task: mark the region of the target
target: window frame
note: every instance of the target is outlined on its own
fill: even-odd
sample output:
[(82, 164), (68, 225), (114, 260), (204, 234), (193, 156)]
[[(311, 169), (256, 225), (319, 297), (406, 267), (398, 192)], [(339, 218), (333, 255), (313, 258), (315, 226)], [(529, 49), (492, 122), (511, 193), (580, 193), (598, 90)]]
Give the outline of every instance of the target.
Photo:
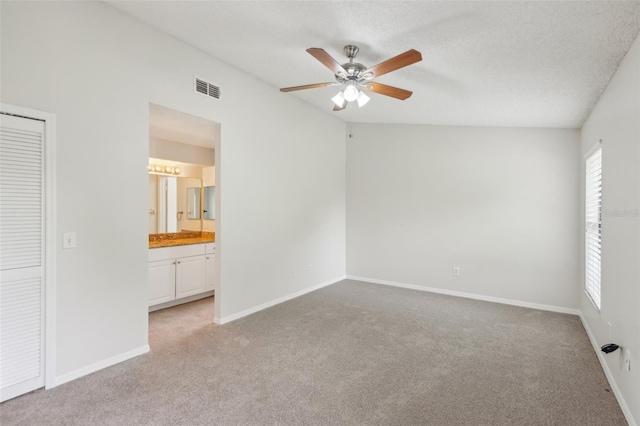
[[(602, 298), (602, 153), (602, 140), (585, 155), (584, 212), (585, 237), (584, 242), (584, 291), (596, 310), (600, 313)], [(597, 287), (597, 294), (592, 294), (593, 287)], [(594, 236), (597, 246), (593, 246)], [(597, 260), (594, 255), (597, 249)], [(594, 166), (593, 161), (599, 161)], [(596, 210), (594, 213), (594, 201)], [(597, 272), (597, 276), (593, 275)]]

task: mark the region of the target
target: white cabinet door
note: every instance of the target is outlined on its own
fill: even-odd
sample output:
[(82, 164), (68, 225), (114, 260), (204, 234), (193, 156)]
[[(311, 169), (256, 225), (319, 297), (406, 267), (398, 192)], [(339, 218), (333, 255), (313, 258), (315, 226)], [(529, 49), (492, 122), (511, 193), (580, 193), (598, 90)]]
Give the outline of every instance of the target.
[(214, 281), (215, 273), (215, 254), (206, 254), (206, 274), (205, 287), (205, 291), (210, 291), (215, 289)]
[(188, 257), (177, 259), (176, 272), (176, 293), (175, 295), (177, 299), (201, 293), (205, 291), (205, 255)]
[(148, 285), (149, 291), (149, 306), (151, 306), (166, 302), (171, 301), (176, 299), (175, 282), (176, 284), (176, 261), (173, 259), (164, 261), (150, 262), (149, 265), (149, 273), (148, 277), (149, 281)]

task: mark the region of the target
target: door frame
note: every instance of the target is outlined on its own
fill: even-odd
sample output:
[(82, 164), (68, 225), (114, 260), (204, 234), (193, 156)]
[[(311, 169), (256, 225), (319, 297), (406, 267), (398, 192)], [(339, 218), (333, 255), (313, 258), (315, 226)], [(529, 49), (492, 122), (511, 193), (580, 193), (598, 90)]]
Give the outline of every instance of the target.
[(44, 149), (44, 175), (45, 185), (44, 192), (45, 196), (44, 219), (44, 266), (45, 288), (45, 341), (44, 348), (45, 366), (44, 370), (45, 389), (56, 387), (56, 263), (56, 222), (55, 218), (56, 212), (56, 114), (17, 106), (4, 103), (0, 103), (0, 112), (25, 118), (39, 120), (45, 122)]
[[(222, 324), (222, 277), (221, 271), (222, 235), (221, 227), (222, 223), (221, 200), (221, 154), (222, 132), (222, 122), (208, 115), (203, 115), (202, 110), (195, 107), (190, 101), (182, 102), (176, 102), (172, 99), (156, 98), (145, 100), (145, 107), (148, 109), (151, 104), (171, 109), (198, 117), (212, 122), (217, 124), (217, 130), (215, 137), (213, 148), (215, 153), (215, 184), (216, 188), (215, 193), (215, 224), (214, 228), (215, 236), (215, 249), (214, 302), (214, 314), (213, 323), (218, 324)], [(149, 116), (147, 116), (147, 140), (149, 137)], [(147, 161), (149, 157), (149, 152), (147, 152)]]

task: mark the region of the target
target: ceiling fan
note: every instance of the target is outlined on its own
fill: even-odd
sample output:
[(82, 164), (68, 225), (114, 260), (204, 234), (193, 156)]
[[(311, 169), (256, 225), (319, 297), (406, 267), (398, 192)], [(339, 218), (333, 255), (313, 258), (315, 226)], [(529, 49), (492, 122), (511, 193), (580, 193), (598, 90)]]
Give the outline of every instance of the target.
[(372, 79), (412, 64), (422, 60), (421, 53), (416, 50), (412, 49), (369, 68), (359, 63), (353, 61), (360, 49), (353, 45), (346, 45), (343, 50), (349, 61), (348, 63), (340, 64), (324, 50), (320, 48), (310, 48), (305, 50), (332, 71), (335, 75), (335, 82), (329, 82), (290, 87), (280, 89), (281, 92), (286, 92), (334, 86), (345, 86), (344, 90), (340, 92), (331, 99), (335, 104), (333, 111), (339, 111), (345, 109), (349, 102), (357, 101), (360, 108), (370, 100), (363, 91), (372, 92), (402, 100), (409, 98), (413, 92), (371, 81)]

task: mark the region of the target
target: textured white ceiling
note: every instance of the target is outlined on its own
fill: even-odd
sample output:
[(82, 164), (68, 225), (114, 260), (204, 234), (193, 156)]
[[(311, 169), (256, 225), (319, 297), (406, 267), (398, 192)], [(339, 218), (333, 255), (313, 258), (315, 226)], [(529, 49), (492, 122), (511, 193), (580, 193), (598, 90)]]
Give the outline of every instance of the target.
[(357, 62), (371, 66), (414, 47), (422, 53), (423, 61), (381, 77), (374, 81), (414, 91), (410, 99), (402, 101), (374, 94), (368, 104), (360, 109), (353, 105), (340, 112), (332, 112), (331, 97), (338, 91), (335, 87), (280, 94), (297, 97), (349, 122), (577, 128), (581, 126), (638, 33), (640, 26), (640, 1), (559, 1), (383, 2), (349, 1), (225, 2), (107, 1), (111, 5), (224, 61), (259, 78), (276, 88), (330, 81), (334, 75), (304, 50), (310, 47), (323, 48), (341, 63), (346, 61), (341, 48), (347, 43), (361, 47)]

